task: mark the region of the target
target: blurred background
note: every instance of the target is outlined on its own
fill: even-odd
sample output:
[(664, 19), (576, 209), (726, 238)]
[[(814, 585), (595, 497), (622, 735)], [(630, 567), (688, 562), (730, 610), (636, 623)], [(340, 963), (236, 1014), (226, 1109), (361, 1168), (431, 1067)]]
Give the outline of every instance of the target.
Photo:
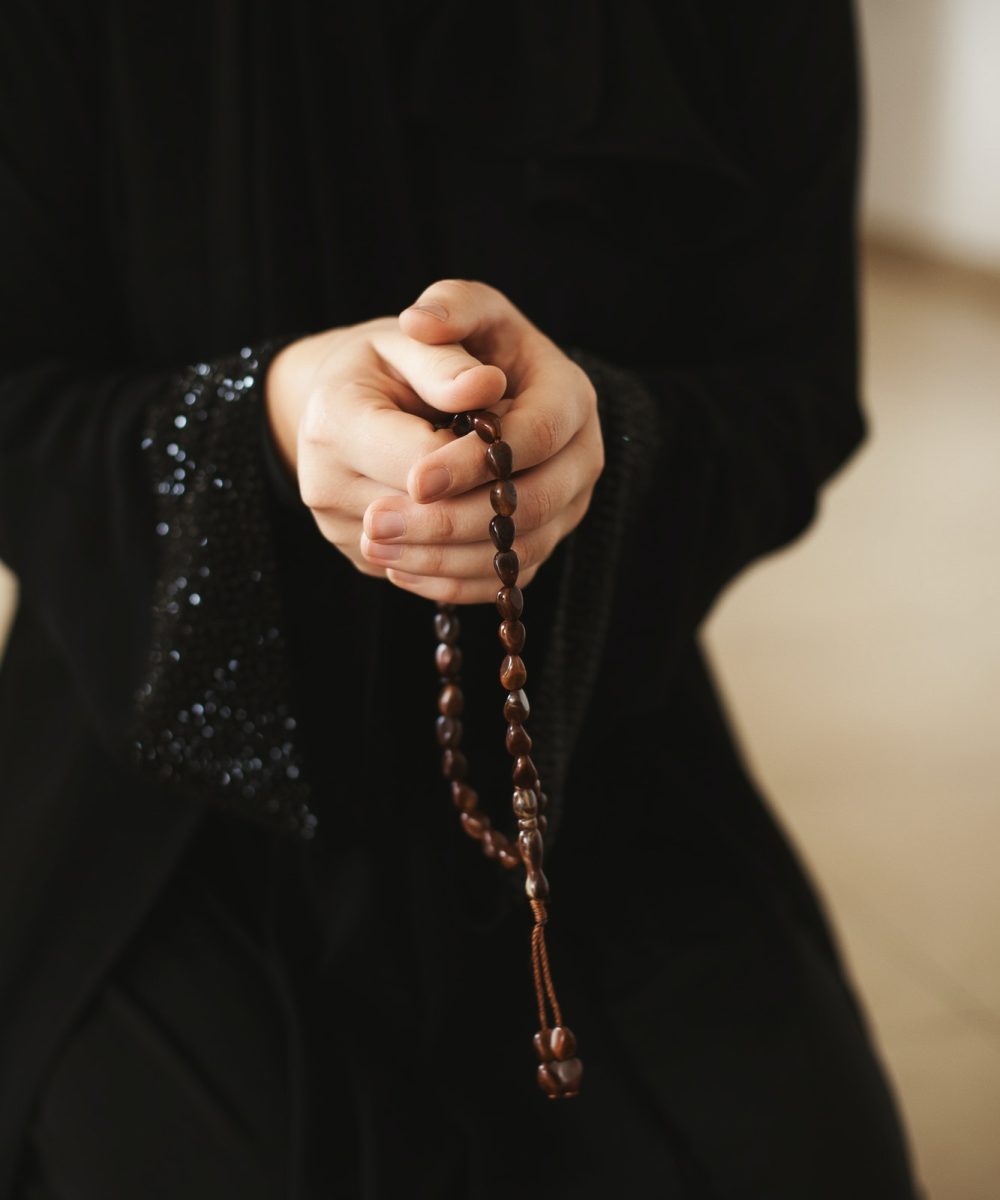
[[(820, 521), (795, 547), (756, 566), (722, 597), (703, 633), (751, 764), (827, 898), (906, 1115), (923, 1181), (932, 1200), (995, 1200), (1000, 1192), (1000, 810), (1000, 284), (1000, 0), (862, 0), (859, 15), (868, 83), (863, 265), (866, 403), (872, 430), (867, 445), (825, 493)], [(0, 566), (0, 646), (14, 600), (14, 581)]]
[(931, 1200), (995, 1200), (1000, 1194), (1000, 453), (1000, 4), (995, 0), (860, 0), (868, 96), (864, 216), (865, 398), (872, 429), (866, 447), (827, 490), (818, 524), (798, 545), (752, 569), (722, 597), (704, 635), (757, 777), (817, 879), (832, 912), (904, 1110), (923, 1181)]

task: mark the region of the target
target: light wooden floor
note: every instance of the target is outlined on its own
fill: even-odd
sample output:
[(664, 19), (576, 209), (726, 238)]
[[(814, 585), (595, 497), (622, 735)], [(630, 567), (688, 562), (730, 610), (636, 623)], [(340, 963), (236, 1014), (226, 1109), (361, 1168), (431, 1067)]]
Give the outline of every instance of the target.
[[(868, 446), (827, 492), (820, 522), (799, 545), (752, 570), (721, 600), (705, 633), (758, 776), (813, 867), (832, 908), (908, 1117), (924, 1179), (933, 1200), (995, 1200), (1000, 1192), (1000, 603), (1000, 291), (935, 269), (883, 256), (867, 272), (868, 394), (873, 433)], [(0, 631), (13, 588), (0, 571)]]
[(757, 774), (817, 874), (836, 920), (902, 1099), (926, 1186), (933, 1200), (995, 1200), (1000, 1194), (1000, 538), (1000, 288), (893, 257), (874, 257), (867, 273), (867, 394), (873, 432), (867, 447), (827, 492), (821, 521), (799, 545), (753, 569), (723, 597), (705, 633)]

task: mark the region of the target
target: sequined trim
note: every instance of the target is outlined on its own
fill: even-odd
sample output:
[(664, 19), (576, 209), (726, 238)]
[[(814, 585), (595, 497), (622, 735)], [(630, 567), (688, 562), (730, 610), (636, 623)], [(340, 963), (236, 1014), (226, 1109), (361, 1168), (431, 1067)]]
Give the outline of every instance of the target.
[(298, 746), (273, 546), (273, 528), (262, 453), (261, 379), (279, 343), (187, 369), (165, 400), (149, 413), (142, 441), (156, 497), (155, 532), (162, 551), (153, 602), (151, 639), (147, 675), (137, 692), (134, 749), (138, 762), (162, 781), (174, 782), (269, 825), (310, 837), (316, 827)]

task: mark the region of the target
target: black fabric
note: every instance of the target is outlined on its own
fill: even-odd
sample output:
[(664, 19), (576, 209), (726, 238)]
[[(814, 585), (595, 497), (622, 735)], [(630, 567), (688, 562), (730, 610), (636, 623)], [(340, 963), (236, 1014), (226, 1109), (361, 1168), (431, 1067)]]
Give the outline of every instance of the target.
[[(853, 226), (857, 114), (851, 15), (844, 3), (503, 5), (483, 38), (460, 5), (175, 4), (158, 11), (154, 37), (141, 5), (6, 4), (0, 34), (0, 365), (0, 554), (21, 578), (21, 606), (0, 679), (0, 1197), (41, 1187), (77, 1197), (355, 1194), (370, 1197), (529, 1194), (902, 1200), (914, 1195), (898, 1120), (814, 893), (737, 758), (696, 644), (697, 625), (729, 578), (809, 525), (821, 485), (858, 444)], [(532, 1079), (525, 906), (458, 831), (436, 774), (429, 604), (358, 573), (323, 541), (256, 434), (232, 484), (269, 497), (252, 531), (276, 582), (296, 732), (318, 837), (304, 844), (221, 815), (189, 778), (151, 779), (132, 765), (136, 688), (146, 677), (164, 564), (142, 434), (182, 403), (193, 363), (218, 373), (246, 346), (400, 310), (436, 277), (482, 278), (499, 287), (592, 374), (608, 439), (608, 468), (588, 516), (528, 588), (529, 656), (566, 773), (560, 834), (551, 853), (552, 946), (563, 1002), (584, 1044), (585, 1092), (568, 1106), (545, 1103)], [(507, 765), (495, 722), (495, 617), (485, 605), (464, 615), (472, 751), (483, 780), (503, 779)], [(256, 569), (249, 552), (217, 560), (227, 572)]]

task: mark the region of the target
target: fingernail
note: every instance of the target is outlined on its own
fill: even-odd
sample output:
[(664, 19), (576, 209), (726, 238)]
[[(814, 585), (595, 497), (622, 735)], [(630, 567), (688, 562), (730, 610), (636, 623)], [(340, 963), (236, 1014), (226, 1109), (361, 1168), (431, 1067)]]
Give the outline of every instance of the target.
[(423, 312), (443, 321), (447, 320), (449, 316), (448, 311), (443, 305), (433, 302), (424, 302), (422, 303), (416, 303), (410, 306), (412, 309)]
[(400, 558), (404, 550), (404, 546), (400, 544), (383, 544), (374, 542), (369, 539), (366, 549), (367, 556), (373, 558), (386, 561)]
[(421, 581), (422, 577), (418, 575), (397, 569), (392, 569), (392, 579), (406, 583), (417, 583)]
[(399, 512), (389, 510), (377, 512), (373, 516), (371, 522), (371, 538), (376, 539), (387, 539), (401, 536), (405, 531), (405, 520)]
[(420, 479), (418, 486), (417, 500), (428, 500), (436, 498), (448, 490), (452, 482), (451, 472), (446, 467), (435, 467), (426, 472)]

